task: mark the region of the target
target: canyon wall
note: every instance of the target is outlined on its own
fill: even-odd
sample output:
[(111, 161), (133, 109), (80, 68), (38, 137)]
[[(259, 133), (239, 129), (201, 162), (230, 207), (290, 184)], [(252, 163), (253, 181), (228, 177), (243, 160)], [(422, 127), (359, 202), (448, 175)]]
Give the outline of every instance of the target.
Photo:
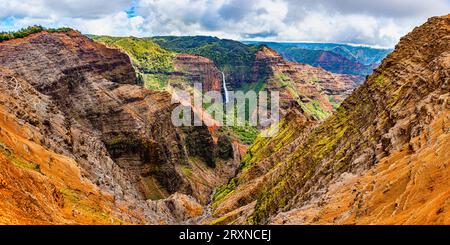
[(271, 139), (258, 139), (248, 152), (237, 176), (226, 185), (221, 187), (214, 199), (212, 223), (305, 224), (444, 224), (450, 223), (448, 183), (450, 135), (449, 125), (450, 15), (433, 18), (404, 37), (376, 71), (340, 105), (336, 113), (320, 125), (312, 126), (301, 111), (293, 108), (280, 123), (280, 134)]
[[(166, 92), (149, 91), (136, 84), (135, 72), (128, 56), (119, 51), (95, 42), (75, 31), (52, 33), (42, 32), (20, 39), (14, 39), (0, 43), (0, 54), (2, 110), (6, 120), (1, 124), (2, 164), (7, 166), (2, 174), (2, 205), (11, 205), (15, 208), (34, 208), (34, 213), (24, 214), (22, 220), (5, 220), (4, 223), (89, 223), (91, 218), (101, 223), (119, 222), (142, 223), (179, 223), (193, 215), (200, 215), (203, 209), (198, 202), (205, 203), (213, 190), (232, 174), (225, 169), (233, 169), (234, 158), (227, 162), (218, 160), (216, 169), (202, 161), (195, 161), (195, 166), (211, 177), (205, 180), (194, 180), (190, 178), (193, 165), (191, 158), (197, 155), (190, 152), (187, 137), (191, 143), (213, 138), (207, 128), (194, 127), (189, 131), (174, 127), (171, 122), (171, 112), (176, 104), (171, 104), (171, 96)], [(24, 175), (32, 182), (12, 183), (13, 179)], [(23, 193), (35, 193), (39, 198), (28, 196), (23, 197), (24, 203), (18, 203)], [(112, 218), (100, 219), (94, 217), (106, 213)], [(12, 213), (6, 210), (1, 214), (13, 217)], [(209, 147), (213, 155), (216, 148), (214, 144)], [(78, 212), (82, 212), (85, 218), (76, 218)], [(47, 208), (45, 198), (52, 200)], [(48, 187), (42, 183), (49, 179)], [(73, 207), (73, 215), (67, 211)], [(214, 172), (224, 172), (221, 176)], [(37, 194), (42, 189), (44, 194)], [(105, 205), (100, 207), (91, 205)]]
[(322, 120), (329, 116), (346, 97), (362, 82), (360, 77), (348, 75), (332, 73), (319, 68), (304, 64), (286, 61), (274, 50), (266, 46), (262, 46), (257, 53), (253, 67), (253, 83), (264, 83), (263, 88), (269, 91), (279, 91), (280, 95), (280, 106), (283, 115), (292, 103), (296, 103), (303, 107), (306, 112), (311, 114), (317, 119)]

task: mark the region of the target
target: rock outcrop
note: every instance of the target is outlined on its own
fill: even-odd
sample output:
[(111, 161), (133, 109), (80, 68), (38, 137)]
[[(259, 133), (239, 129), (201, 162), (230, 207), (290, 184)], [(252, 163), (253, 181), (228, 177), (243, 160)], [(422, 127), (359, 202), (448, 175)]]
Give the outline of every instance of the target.
[[(280, 134), (264, 143), (252, 146), (245, 159), (252, 159), (240, 171), (237, 177), (221, 188), (213, 204), (214, 223), (257, 223), (298, 224), (302, 223), (369, 224), (446, 224), (450, 222), (448, 185), (450, 174), (449, 164), (450, 130), (449, 82), (450, 58), (450, 15), (433, 18), (404, 37), (376, 71), (340, 105), (336, 113), (322, 124), (305, 130), (297, 130), (298, 125), (307, 125), (301, 113), (290, 114), (281, 121)], [(291, 148), (284, 152), (282, 145)], [(268, 165), (275, 157), (276, 163)], [(258, 177), (247, 178), (246, 175)]]
[(217, 149), (217, 156), (225, 160), (233, 158), (233, 151), (234, 153), (233, 146), (231, 140), (228, 136), (222, 135), (218, 138)]
[(177, 54), (173, 61), (174, 67), (175, 72), (170, 78), (169, 82), (171, 86), (176, 86), (181, 84), (176, 82), (182, 80), (181, 88), (186, 83), (192, 86), (196, 83), (201, 83), (204, 91), (221, 91), (222, 87), (222, 76), (219, 70), (211, 60), (207, 58), (195, 55), (187, 54)]

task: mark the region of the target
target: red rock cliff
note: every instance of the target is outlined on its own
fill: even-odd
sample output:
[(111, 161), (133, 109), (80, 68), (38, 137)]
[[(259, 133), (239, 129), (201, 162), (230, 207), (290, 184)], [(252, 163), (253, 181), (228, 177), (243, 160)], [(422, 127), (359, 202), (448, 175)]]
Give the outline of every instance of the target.
[[(136, 77), (128, 56), (115, 49), (110, 49), (74, 31), (53, 33), (42, 32), (23, 38), (0, 43), (0, 95), (1, 99), (0, 108), (3, 120), (0, 124), (0, 162), (2, 169), (0, 173), (1, 214), (0, 223), (102, 223), (119, 222), (144, 223), (177, 222), (202, 213), (202, 208), (194, 198), (177, 194), (163, 201), (145, 201), (149, 199), (167, 198), (173, 193), (195, 194), (198, 199), (209, 195), (213, 185), (205, 187), (200, 191), (192, 187), (193, 183), (187, 180), (180, 168), (187, 160), (187, 152), (184, 145), (182, 132), (172, 126), (170, 94), (163, 92), (152, 92), (134, 84)], [(96, 216), (107, 212), (112, 218), (101, 219)], [(22, 193), (35, 193), (35, 197)], [(25, 176), (26, 180), (22, 181), (19, 176)], [(211, 136), (205, 128), (206, 136)]]

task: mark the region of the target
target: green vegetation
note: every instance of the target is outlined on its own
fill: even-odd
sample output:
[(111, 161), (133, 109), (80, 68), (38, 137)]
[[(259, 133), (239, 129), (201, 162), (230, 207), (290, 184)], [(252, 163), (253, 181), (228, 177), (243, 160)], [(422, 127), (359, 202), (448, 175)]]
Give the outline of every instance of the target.
[[(247, 145), (251, 145), (254, 141), (259, 133), (259, 130), (254, 126), (250, 125), (247, 117), (245, 122), (237, 122), (238, 118), (236, 116), (236, 112), (239, 105), (235, 104), (234, 113), (235, 117), (231, 116), (223, 115), (224, 125), (226, 125), (226, 121), (232, 120), (235, 122), (233, 126), (224, 126), (223, 129), (230, 132), (230, 134), (236, 136), (232, 138), (237, 138), (240, 142)], [(204, 102), (203, 107), (210, 115), (214, 116), (214, 111), (219, 110), (218, 106), (223, 107), (223, 104), (218, 104), (214, 103), (214, 104)], [(244, 109), (246, 110), (246, 115), (249, 115), (248, 106)]]
[(41, 172), (40, 167), (41, 166), (35, 163), (24, 160), (24, 159), (17, 156), (14, 156), (16, 157), (10, 159), (13, 164), (21, 168), (27, 169), (39, 172)]
[(144, 87), (150, 90), (157, 91), (164, 91), (166, 88), (167, 82), (169, 79), (169, 75), (165, 74), (142, 74), (142, 76)]
[(164, 37), (155, 37), (150, 39), (162, 47), (169, 50), (180, 53), (186, 53), (199, 55), (211, 59), (219, 69), (230, 75), (228, 81), (232, 84), (238, 84), (247, 82), (252, 80), (252, 67), (258, 47), (255, 45), (247, 45), (237, 41), (221, 39), (215, 37), (201, 36), (184, 36), (180, 37), (172, 36), (166, 36)]
[(183, 175), (187, 176), (191, 176), (193, 172), (192, 173), (192, 169), (188, 166), (182, 165), (181, 164), (180, 169), (183, 174)]
[[(254, 126), (250, 125), (248, 117), (247, 119), (246, 117), (245, 122), (239, 121), (241, 122), (237, 122), (238, 118), (225, 118), (225, 122), (227, 120), (233, 120), (236, 122), (231, 126), (227, 127), (237, 138), (240, 142), (247, 145), (251, 145), (254, 141), (259, 133), (259, 130)], [(246, 115), (249, 115), (248, 110), (248, 108), (246, 108)]]
[[(167, 87), (170, 73), (174, 71), (173, 60), (177, 52), (182, 53), (187, 53), (199, 55), (209, 58), (214, 61), (217, 66), (226, 73), (230, 74), (230, 80), (239, 80), (245, 92), (250, 90), (259, 91), (263, 89), (265, 83), (264, 79), (260, 79), (257, 83), (246, 83), (240, 80), (242, 78), (250, 80), (254, 58), (255, 54), (257, 50), (257, 46), (251, 45), (246, 45), (236, 41), (228, 40), (223, 40), (212, 37), (165, 37), (145, 38), (125, 37), (91, 36), (93, 40), (112, 46), (119, 48), (129, 55), (137, 71), (138, 80), (143, 84), (145, 88), (156, 91), (164, 91)], [(241, 126), (235, 126), (226, 128), (244, 144), (252, 144), (258, 133), (258, 129), (245, 123)], [(215, 109), (210, 105), (203, 105), (207, 111), (212, 111)], [(175, 80), (171, 79), (171, 84), (177, 83)]]
[(132, 137), (130, 137), (123, 135), (120, 135), (113, 137), (105, 142), (105, 144), (108, 148), (110, 147), (114, 147), (120, 145), (126, 145), (132, 147), (137, 147), (140, 143), (139, 141)]
[[(362, 103), (350, 112), (343, 107), (339, 107), (336, 113), (321, 125), (313, 130), (305, 141), (291, 153), (287, 159), (278, 164), (284, 164), (283, 169), (276, 181), (271, 182), (262, 192), (257, 201), (254, 214), (248, 222), (255, 223), (264, 222), (265, 218), (279, 208), (285, 206), (287, 202), (307, 181), (311, 179), (318, 164), (322, 164), (323, 169), (331, 169), (333, 172), (325, 174), (333, 174), (338, 171), (342, 172), (348, 165), (348, 161), (351, 157), (353, 153), (350, 142), (356, 137), (360, 137), (360, 133), (356, 129), (361, 127), (352, 124), (360, 121), (355, 121), (355, 115), (359, 115), (370, 110), (370, 103)], [(292, 175), (293, 172), (298, 173), (298, 178)]]
[(241, 142), (247, 145), (251, 145), (255, 140), (257, 136), (259, 133), (258, 129), (254, 126), (251, 126), (247, 124), (244, 126), (232, 126), (230, 127), (233, 133), (235, 133)]
[(373, 83), (372, 84), (377, 87), (382, 87), (386, 84), (386, 80), (383, 75), (380, 75), (378, 76), (373, 79)]
[(259, 79), (258, 82), (244, 83), (240, 86), (240, 90), (241, 90), (245, 93), (249, 91), (253, 91), (258, 92), (263, 90), (265, 86), (265, 79)]
[(80, 200), (79, 194), (74, 191), (70, 189), (66, 188), (60, 190), (60, 193), (62, 193), (65, 199), (66, 199), (73, 203), (78, 203)]
[(67, 27), (63, 27), (59, 28), (48, 28), (45, 30), (51, 33), (60, 32), (64, 32), (75, 31), (71, 28)]
[(0, 32), (0, 42), (17, 38), (23, 38), (35, 33), (38, 33), (43, 31), (54, 32), (64, 32), (73, 31), (71, 30), (73, 29), (64, 27), (65, 28), (48, 28), (48, 29), (38, 25), (33, 25), (35, 26), (30, 26), (19, 30), (14, 32)]
[(340, 105), (341, 104), (336, 101), (335, 100), (333, 96), (329, 96), (329, 102), (332, 104), (333, 108), (334, 111), (338, 109)]
[(213, 202), (212, 207), (213, 209), (217, 207), (220, 202), (219, 201), (223, 199), (226, 196), (233, 192), (236, 188), (237, 184), (237, 180), (236, 178), (232, 178), (228, 183), (217, 188), (213, 196), (212, 201)]
[[(296, 121), (288, 121), (285, 116), (279, 121), (277, 126), (279, 131), (273, 138), (258, 136), (247, 152), (243, 159), (239, 168), (242, 172), (250, 169), (256, 163), (266, 158), (272, 154), (282, 149), (282, 147), (288, 144), (298, 136), (296, 135), (302, 131), (298, 127)], [(275, 125), (271, 126), (275, 128)]]
[(157, 44), (148, 39), (139, 38), (131, 37), (120, 37), (98, 36), (92, 36), (93, 40), (109, 45), (114, 46), (122, 50), (129, 55), (134, 64), (140, 72), (145, 74), (164, 73), (173, 72), (173, 63), (172, 61), (175, 56), (175, 53), (166, 50), (162, 48)]
[(219, 218), (212, 221), (209, 225), (221, 225), (226, 224), (226, 220), (227, 221), (229, 217), (225, 216), (223, 216)]
[[(348, 159), (350, 148), (348, 144), (340, 147), (340, 143), (348, 134), (350, 130), (348, 124), (348, 112), (340, 108), (333, 117), (322, 126), (314, 130), (301, 146), (299, 146), (295, 151), (288, 154), (285, 159), (281, 159), (274, 164), (271, 168), (275, 168), (281, 164), (286, 164), (281, 168), (283, 169), (276, 181), (267, 183), (267, 187), (260, 190), (255, 213), (250, 218), (249, 223), (261, 223), (267, 215), (279, 207), (283, 207), (290, 200), (297, 190), (291, 188), (300, 186), (313, 176), (314, 170), (318, 163), (325, 159), (330, 153), (337, 152), (336, 156), (337, 162), (333, 168), (336, 171), (345, 167)], [(216, 209), (226, 197), (235, 191), (242, 178), (256, 178), (259, 171), (255, 171), (256, 164), (277, 152), (286, 150), (283, 147), (296, 140), (303, 131), (302, 127), (308, 127), (301, 117), (297, 117), (291, 114), (287, 114), (278, 124), (279, 132), (272, 138), (257, 137), (257, 138), (247, 152), (243, 159), (239, 168), (240, 174), (239, 176), (217, 190), (214, 196), (212, 207)], [(299, 177), (294, 177), (292, 173), (299, 173)]]
[[(304, 111), (311, 115), (318, 120), (323, 120), (329, 117), (331, 113), (325, 110), (324, 109), (319, 101), (314, 99), (306, 103), (300, 100), (301, 94), (297, 90), (294, 84), (289, 76), (283, 73), (276, 73), (275, 78), (282, 88), (286, 89), (290, 93), (293, 98), (296, 98), (297, 103), (301, 106)], [(339, 102), (338, 104), (331, 96), (327, 96), (329, 101), (332, 105), (335, 111), (339, 106)], [(312, 76), (308, 81), (313, 84), (317, 82), (317, 76)]]
[(304, 104), (304, 108), (306, 108), (306, 111), (317, 119), (320, 120), (326, 119), (330, 114), (329, 112), (323, 110), (323, 109), (320, 104), (320, 102), (316, 100), (312, 100), (311, 102)]
[(301, 105), (302, 103), (298, 98), (300, 98), (300, 96), (298, 92), (294, 86), (292, 81), (290, 77), (287, 75), (283, 73), (277, 73), (276, 75), (275, 73), (275, 78), (278, 81), (282, 88), (286, 88), (293, 98), (297, 98), (297, 102)]
[(111, 214), (98, 204), (94, 203), (88, 199), (79, 191), (68, 188), (63, 188), (58, 191), (63, 195), (65, 201), (71, 204), (76, 210), (80, 212), (80, 214), (92, 218), (93, 222), (101, 220), (105, 222), (112, 223), (122, 224), (124, 222), (111, 216)]
[(167, 82), (169, 78), (169, 74), (174, 71), (173, 64), (173, 58), (175, 57), (175, 53), (164, 49), (149, 39), (145, 38), (127, 37), (92, 36), (91, 36), (93, 40), (121, 49), (124, 52), (128, 54), (134, 66), (135, 66), (138, 78), (145, 87), (151, 90), (162, 91), (166, 89)]
[(291, 82), (291, 80), (289, 76), (283, 73), (277, 73), (276, 76), (282, 84), (287, 84), (285, 83)]
[(40, 165), (29, 161), (21, 157), (16, 154), (4, 144), (0, 143), (0, 154), (3, 154), (11, 163), (20, 168), (25, 169), (32, 170), (41, 173)]
[(282, 118), (278, 124), (279, 131), (273, 138), (258, 136), (248, 150), (239, 167), (240, 175), (232, 179), (226, 184), (218, 187), (213, 197), (212, 209), (216, 208), (226, 197), (235, 191), (241, 180), (240, 178), (250, 172), (253, 168), (258, 166), (254, 165), (272, 154), (282, 149), (282, 147), (286, 145), (296, 138), (301, 131), (298, 128), (298, 122), (294, 120), (290, 121), (286, 120), (286, 118)]
[[(311, 100), (310, 102), (306, 103), (303, 102), (299, 99), (301, 96), (298, 92), (289, 76), (283, 73), (276, 73), (274, 78), (278, 81), (282, 88), (285, 88), (290, 93), (293, 98), (296, 98), (297, 103), (308, 113), (317, 119), (320, 120), (326, 119), (330, 114), (329, 112), (325, 111), (324, 110), (321, 105), (319, 101), (315, 100)], [(314, 83), (317, 78), (313, 77), (311, 79), (311, 83)]]
[(145, 198), (148, 200), (158, 200), (167, 197), (167, 193), (165, 193), (156, 180), (151, 176), (145, 176), (147, 177), (142, 177), (141, 180), (145, 189)]

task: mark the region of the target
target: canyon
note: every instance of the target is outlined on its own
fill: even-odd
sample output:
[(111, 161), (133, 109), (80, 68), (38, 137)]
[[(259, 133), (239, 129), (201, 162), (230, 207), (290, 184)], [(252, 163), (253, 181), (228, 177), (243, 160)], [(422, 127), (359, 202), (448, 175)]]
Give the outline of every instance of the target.
[[(2, 73), (2, 112), (4, 120), (1, 135), (3, 163), (10, 166), (2, 177), (2, 204), (20, 209), (32, 209), (42, 213), (22, 212), (23, 219), (34, 223), (61, 222), (67, 218), (66, 209), (73, 205), (73, 222), (90, 223), (92, 218), (100, 223), (109, 223), (115, 220), (131, 223), (175, 223), (202, 212), (202, 204), (206, 203), (214, 188), (231, 176), (239, 156), (235, 155), (225, 159), (215, 156), (217, 146), (206, 127), (174, 128), (170, 120), (172, 106), (168, 92), (154, 92), (137, 85), (137, 78), (128, 56), (118, 51), (94, 42), (76, 31), (49, 33), (44, 31), (24, 38), (1, 42), (0, 49)], [(108, 208), (103, 208), (101, 202), (88, 203), (90, 198), (99, 198), (106, 196), (103, 201)], [(42, 199), (41, 188), (49, 188), (50, 194)], [(48, 198), (54, 203), (53, 207), (46, 208)], [(129, 216), (122, 213), (119, 209), (129, 210)], [(108, 217), (97, 220), (95, 215)], [(25, 182), (14, 183), (16, 178)], [(193, 172), (202, 174), (200, 179)], [(55, 216), (62, 216), (57, 222)], [(208, 167), (204, 162), (216, 167)], [(229, 144), (224, 147), (234, 147)]]
[[(26, 36), (0, 42), (0, 224), (450, 224), (449, 195), (450, 101), (450, 15), (432, 18), (404, 37), (373, 73), (364, 80), (360, 73), (350, 74), (333, 73), (323, 68), (287, 60), (269, 45), (252, 45), (209, 37), (156, 37), (150, 38), (86, 36), (72, 29), (42, 30)], [(196, 92), (221, 91), (227, 103), (229, 90), (280, 92), (280, 119), (278, 123), (279, 132), (271, 139), (257, 134), (265, 128), (241, 127), (173, 126), (170, 113), (179, 103), (171, 103), (174, 89)], [(208, 107), (190, 109), (193, 114), (208, 114)], [(201, 83), (203, 91), (195, 91), (194, 83)], [(343, 67), (355, 65), (349, 61)]]

